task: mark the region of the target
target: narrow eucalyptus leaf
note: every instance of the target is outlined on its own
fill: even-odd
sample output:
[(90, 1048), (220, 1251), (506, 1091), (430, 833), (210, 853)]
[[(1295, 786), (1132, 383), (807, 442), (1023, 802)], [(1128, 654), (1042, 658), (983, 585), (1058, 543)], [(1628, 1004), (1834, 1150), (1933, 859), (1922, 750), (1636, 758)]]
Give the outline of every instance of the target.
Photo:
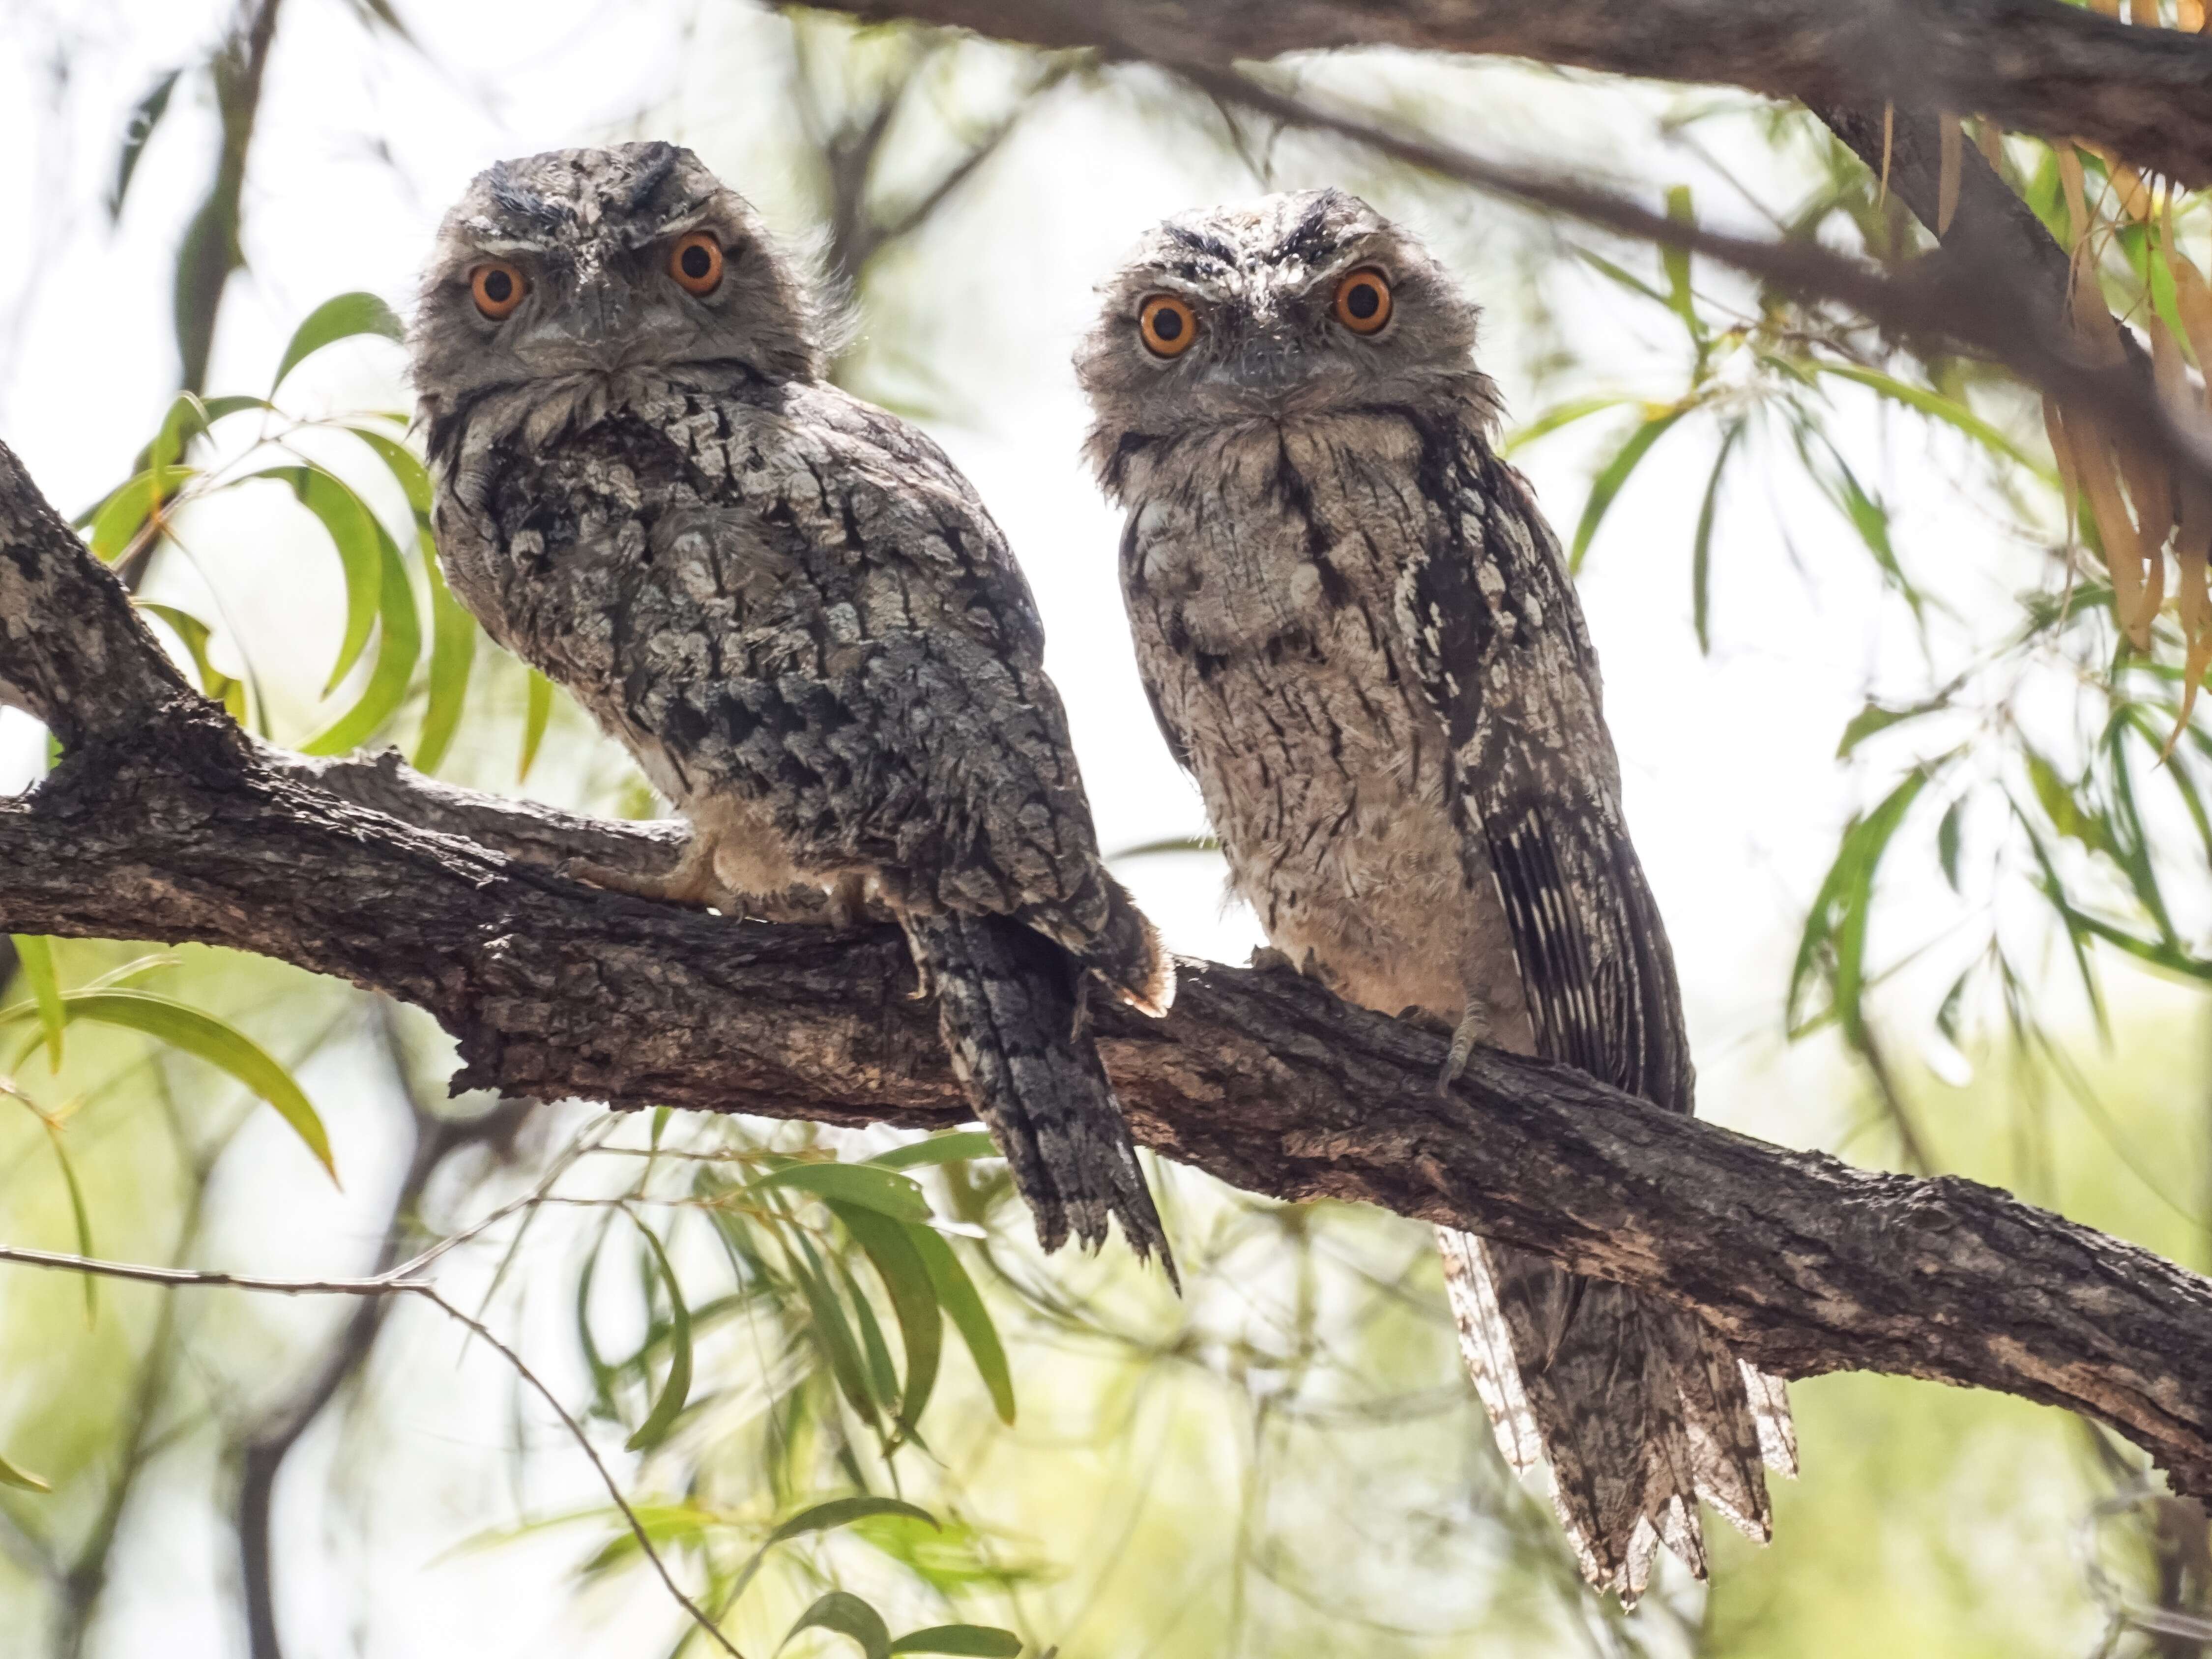
[(890, 1650), (890, 1637), (883, 1619), (871, 1605), (848, 1591), (832, 1590), (823, 1595), (795, 1622), (777, 1650), (780, 1653), (799, 1632), (810, 1628), (825, 1629), (848, 1637), (859, 1644), (868, 1659), (887, 1659)]
[(321, 304), (301, 323), (285, 349), (271, 383), (271, 396), (297, 364), (317, 350), (340, 339), (373, 334), (396, 342), (404, 340), (404, 326), (388, 305), (378, 296), (366, 292), (351, 292), (335, 296)]
[(1000, 1628), (961, 1624), (930, 1627), (915, 1631), (892, 1641), (888, 1650), (890, 1654), (919, 1653), (964, 1656), (977, 1659), (1018, 1659), (1024, 1643), (1015, 1633)]
[(637, 1227), (649, 1246), (671, 1306), (670, 1362), (661, 1390), (647, 1419), (625, 1443), (627, 1450), (648, 1451), (664, 1441), (688, 1403), (693, 1373), (691, 1318), (679, 1281), (659, 1238), (641, 1222)]

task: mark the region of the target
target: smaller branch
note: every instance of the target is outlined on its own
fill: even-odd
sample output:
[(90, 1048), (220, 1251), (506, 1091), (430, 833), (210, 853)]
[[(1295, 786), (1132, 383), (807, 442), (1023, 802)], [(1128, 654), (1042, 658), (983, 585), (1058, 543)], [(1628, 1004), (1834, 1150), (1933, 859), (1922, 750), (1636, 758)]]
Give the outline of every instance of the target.
[(427, 1281), (386, 1274), (365, 1278), (321, 1279), (276, 1279), (211, 1270), (172, 1269), (11, 1246), (0, 1246), (0, 1262), (81, 1273), (174, 1288), (229, 1288), (268, 1294), (371, 1296), (408, 1293), (429, 1287)]
[(490, 1346), (549, 1406), (592, 1464), (669, 1593), (707, 1635), (733, 1659), (744, 1656), (677, 1582), (611, 1471), (578, 1421), (525, 1360), (483, 1322), (445, 1299), (430, 1281), (406, 1275), (406, 1267), (363, 1279), (283, 1279), (209, 1270), (167, 1269), (18, 1247), (0, 1246), (0, 1261), (175, 1288), (228, 1288), (266, 1294), (374, 1297), (410, 1294), (427, 1301)]
[(614, 1478), (580, 1425), (550, 1388), (514, 1351), (480, 1322), (444, 1299), (435, 1290), (423, 1285), (416, 1291), (495, 1349), (558, 1417), (592, 1463), (614, 1502), (626, 1519), (644, 1555), (652, 1564), (672, 1597), (678, 1602), (696, 1623), (732, 1659), (744, 1658), (710, 1616), (678, 1585)]
[(1109, 35), (1138, 42), (1137, 56), (1222, 67), (1303, 52), (1362, 46), (1520, 58), (1699, 86), (1726, 82), (1772, 96), (1881, 108), (1884, 103), (1985, 113), (2016, 130), (2089, 138), (2192, 186), (2212, 179), (2212, 40), (2176, 29), (2137, 27), (2059, 0), (1651, 0), (1625, 7), (1614, 0), (819, 0), (825, 7), (865, 18), (954, 26), (1050, 49), (1102, 46)]
[(2073, 341), (2052, 327), (2033, 271), (2001, 257), (1995, 239), (1966, 239), (1894, 276), (1809, 242), (1771, 241), (1718, 233), (1662, 215), (1609, 191), (1563, 177), (1498, 163), (1430, 138), (1408, 135), (1278, 92), (1241, 72), (1195, 63), (1158, 62), (1198, 90), (1306, 129), (1334, 134), (1430, 173), (1632, 237), (1701, 254), (1789, 293), (1842, 302), (1899, 338), (1954, 343), (2002, 362), (2022, 379), (2103, 417), (2107, 428), (2171, 459), (2177, 470), (2212, 484), (2212, 432), (2181, 420), (2156, 392), (2145, 365), (2136, 361), (2101, 368), (2083, 360)]

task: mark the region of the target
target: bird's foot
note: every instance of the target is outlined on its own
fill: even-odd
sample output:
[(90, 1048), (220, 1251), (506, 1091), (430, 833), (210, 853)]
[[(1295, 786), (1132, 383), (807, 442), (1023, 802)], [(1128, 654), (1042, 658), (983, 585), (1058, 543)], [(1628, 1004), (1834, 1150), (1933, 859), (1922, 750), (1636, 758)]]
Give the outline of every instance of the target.
[(936, 988), (935, 978), (926, 951), (922, 949), (904, 912), (900, 911), (898, 919), (908, 944), (910, 957), (917, 978), (917, 986), (908, 1000), (917, 1001), (927, 1000), (934, 994)]
[(1492, 1031), (1487, 1006), (1470, 998), (1464, 1009), (1461, 1021), (1453, 1030), (1449, 1048), (1437, 1080), (1438, 1095), (1449, 1097), (1457, 1079), (1464, 1071), (1475, 1045), (1489, 1042)]
[(580, 857), (565, 860), (557, 867), (558, 875), (588, 885), (650, 900), (738, 914), (741, 898), (721, 881), (714, 871), (711, 844), (695, 836), (675, 866), (663, 873), (649, 874), (611, 867)]
[(1297, 963), (1286, 953), (1273, 946), (1262, 945), (1253, 949), (1249, 960), (1249, 967), (1255, 971), (1297, 974), (1299, 970)]

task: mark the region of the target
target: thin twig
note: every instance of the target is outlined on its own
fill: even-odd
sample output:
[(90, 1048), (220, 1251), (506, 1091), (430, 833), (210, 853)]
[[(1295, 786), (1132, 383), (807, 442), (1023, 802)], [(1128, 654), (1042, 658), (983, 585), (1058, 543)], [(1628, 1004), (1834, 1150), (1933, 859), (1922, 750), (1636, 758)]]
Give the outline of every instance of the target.
[(413, 1295), (428, 1302), (490, 1346), (548, 1405), (597, 1470), (614, 1504), (628, 1522), (641, 1550), (675, 1601), (732, 1659), (744, 1656), (678, 1583), (611, 1471), (578, 1421), (521, 1357), (483, 1323), (447, 1300), (430, 1281), (409, 1276), (412, 1263), (368, 1279), (283, 1279), (211, 1270), (168, 1269), (10, 1246), (0, 1246), (0, 1261), (176, 1288), (228, 1288), (266, 1294), (366, 1296)]

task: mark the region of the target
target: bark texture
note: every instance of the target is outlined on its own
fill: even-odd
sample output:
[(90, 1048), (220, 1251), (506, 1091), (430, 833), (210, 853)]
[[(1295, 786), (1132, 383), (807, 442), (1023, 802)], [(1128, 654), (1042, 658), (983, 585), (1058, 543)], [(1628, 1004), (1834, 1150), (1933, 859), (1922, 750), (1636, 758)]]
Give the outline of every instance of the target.
[(1632, 76), (1735, 86), (1814, 104), (1899, 105), (1987, 114), (2017, 130), (2091, 139), (2192, 185), (2212, 180), (2212, 39), (2135, 26), (2051, 0), (1647, 0), (1626, 7), (1606, 0), (822, 0), (827, 8), (871, 19), (897, 18), (957, 26), (1007, 40), (1053, 47), (1100, 46), (1169, 62), (1221, 64), (1319, 48), (1375, 46), (1518, 57)]
[[(311, 763), (264, 750), (181, 684), (120, 593), (0, 447), (0, 678), (25, 707), (60, 713), (77, 736), (59, 769), (32, 794), (0, 804), (0, 931), (210, 943), (258, 951), (428, 1008), (459, 1040), (465, 1061), (456, 1087), (933, 1128), (968, 1115), (897, 931), (737, 922), (567, 882), (548, 863), (578, 820), (426, 782), (392, 763)], [(1492, 1237), (1695, 1310), (1761, 1370), (1788, 1377), (1858, 1368), (2001, 1390), (2098, 1417), (2145, 1448), (2185, 1492), (2212, 1494), (2212, 1284), (2154, 1255), (1971, 1182), (1870, 1174), (1660, 1110), (1560, 1065), (1478, 1049), (1449, 1098), (1435, 1091), (1443, 1036), (1346, 1004), (1296, 975), (1189, 962), (1168, 1019), (1099, 1007), (1101, 1051), (1140, 1142), (1237, 1186), (1285, 1198), (1354, 1200)], [(664, 830), (608, 823), (590, 828), (590, 845), (654, 866), (670, 855)]]

